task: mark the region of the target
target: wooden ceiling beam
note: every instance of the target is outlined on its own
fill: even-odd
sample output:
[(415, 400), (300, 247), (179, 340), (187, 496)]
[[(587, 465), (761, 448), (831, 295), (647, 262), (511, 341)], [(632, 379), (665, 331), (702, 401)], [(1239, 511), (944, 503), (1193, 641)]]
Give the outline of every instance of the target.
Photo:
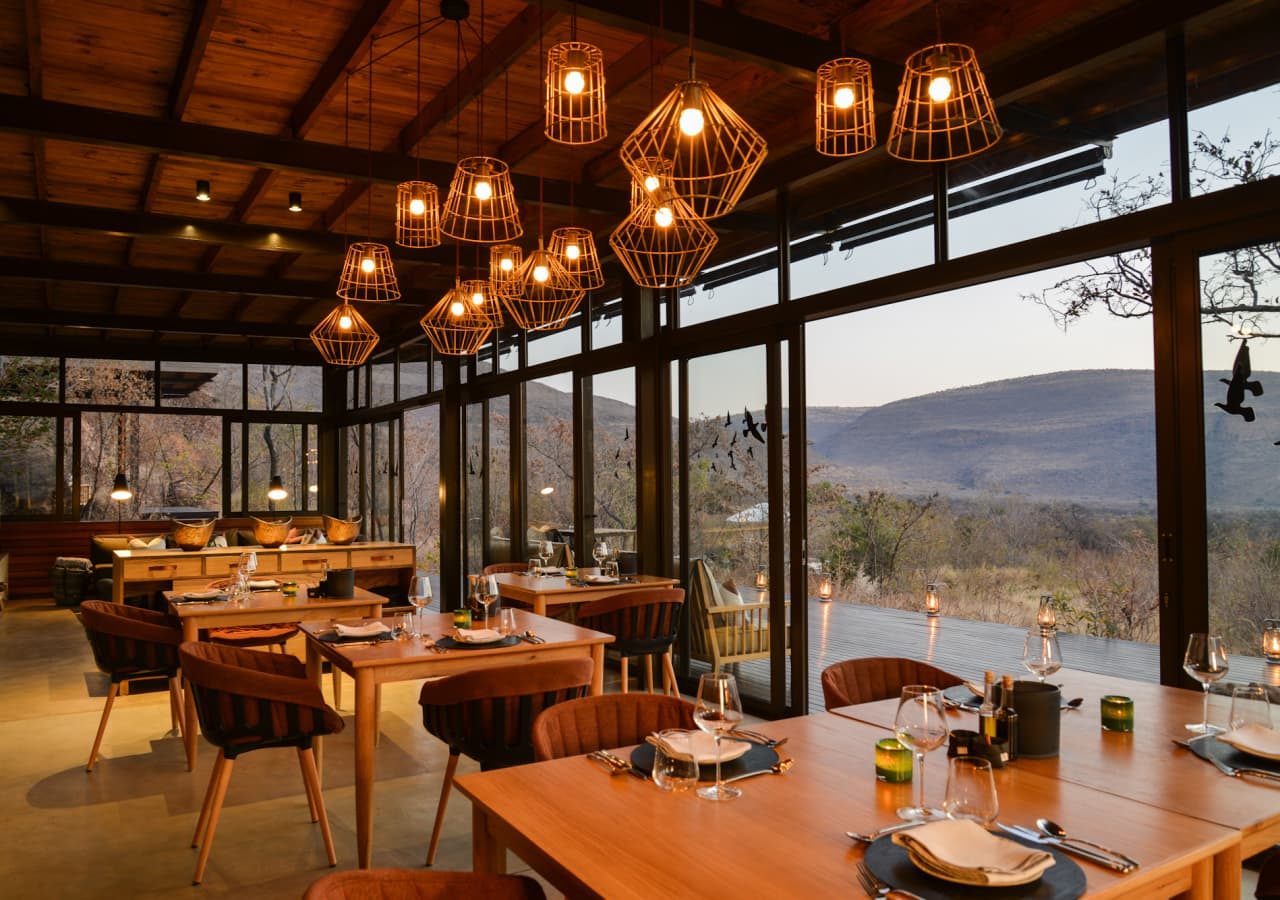
[[(12, 95), (0, 95), (0, 132), (28, 134), (74, 142), (147, 149), (176, 156), (311, 173), (338, 179), (368, 179), (372, 167), (374, 181), (391, 184), (419, 177), (447, 185), (452, 178), (455, 162), (420, 159), (392, 152), (373, 152), (331, 144), (300, 140), (195, 123), (181, 122)], [(579, 208), (613, 214), (626, 211), (629, 200), (627, 192), (579, 184), (572, 196)], [(565, 207), (570, 205), (571, 184), (548, 178), (543, 189), (547, 204)], [(538, 186), (537, 176), (513, 174), (513, 183), (521, 196), (535, 196)]]
[(181, 120), (194, 87), (196, 78), (221, 7), (221, 0), (197, 0), (186, 35), (166, 107), (168, 118), (175, 120)]
[(120, 331), (202, 335), (215, 335), (302, 340), (309, 339), (310, 326), (268, 322), (231, 322), (220, 319), (175, 319), (171, 317), (124, 315), (109, 313), (87, 313), (79, 311), (32, 309), (10, 309), (5, 312), (6, 323), (10, 325), (34, 325), (46, 327), (116, 332)]
[[(264, 338), (243, 339), (234, 345), (226, 343), (211, 345), (208, 340), (219, 336), (209, 335), (201, 344), (189, 343), (173, 346), (138, 340), (112, 340), (64, 335), (39, 337), (12, 332), (0, 335), (0, 353), (16, 355), (65, 356), (71, 358), (162, 359), (192, 362), (248, 363), (277, 364), (281, 361), (281, 347), (264, 344)], [(290, 359), (302, 364), (321, 365), (322, 360), (309, 340), (280, 337), (281, 342), (287, 342)]]

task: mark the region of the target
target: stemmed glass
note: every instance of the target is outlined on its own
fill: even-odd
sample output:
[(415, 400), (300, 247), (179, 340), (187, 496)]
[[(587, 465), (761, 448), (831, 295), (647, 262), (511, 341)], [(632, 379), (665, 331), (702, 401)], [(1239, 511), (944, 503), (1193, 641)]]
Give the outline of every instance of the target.
[(540, 542), (538, 552), (540, 564), (540, 568), (546, 568), (550, 559), (554, 553), (554, 547), (553, 542), (545, 540)]
[(423, 633), (421, 619), (421, 614), (430, 605), (432, 598), (432, 590), (429, 578), (425, 576), (419, 575), (412, 578), (408, 597), (409, 601), (415, 608), (413, 636), (420, 637)]
[(720, 742), (723, 735), (734, 730), (744, 718), (736, 679), (732, 674), (722, 673), (704, 673), (700, 679), (694, 713), (694, 721), (700, 729), (713, 735), (716, 749), (716, 785), (697, 789), (698, 796), (712, 801), (727, 801), (741, 796), (741, 790), (727, 785), (722, 781), (721, 768), (721, 749)]
[(895, 733), (899, 741), (913, 748), (918, 765), (917, 800), (916, 806), (899, 808), (897, 815), (902, 819), (923, 821), (942, 817), (942, 813), (926, 806), (924, 777), (925, 765), (925, 755), (946, 741), (949, 731), (945, 716), (942, 693), (938, 688), (926, 685), (907, 685), (902, 688), (899, 705), (895, 718)]
[(600, 539), (595, 542), (592, 555), (602, 575), (604, 572), (604, 563), (608, 560), (610, 551), (609, 546), (606, 540)]
[(496, 576), (482, 576), (479, 589), (479, 597), (484, 609), (484, 627), (489, 627), (490, 610), (494, 602), (498, 599), (499, 593)]
[(1211, 734), (1223, 730), (1209, 724), (1208, 717), (1210, 684), (1223, 678), (1227, 673), (1229, 668), (1226, 648), (1220, 635), (1201, 633), (1191, 633), (1184, 659), (1184, 671), (1202, 684), (1204, 693), (1202, 722), (1186, 725), (1187, 730), (1199, 734)]
[(1062, 666), (1062, 659), (1057, 634), (1054, 629), (1032, 625), (1027, 634), (1022, 655), (1023, 665), (1044, 684), (1046, 677), (1058, 671)]

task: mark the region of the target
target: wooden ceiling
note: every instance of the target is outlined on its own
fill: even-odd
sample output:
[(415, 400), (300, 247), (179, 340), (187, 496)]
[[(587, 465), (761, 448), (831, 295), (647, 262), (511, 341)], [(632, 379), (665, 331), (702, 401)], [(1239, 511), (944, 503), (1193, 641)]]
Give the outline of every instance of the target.
[[(331, 307), (346, 236), (391, 241), (395, 183), (419, 173), (446, 191), (455, 158), (479, 151), (504, 158), (514, 170), (528, 245), (561, 224), (587, 225), (604, 241), (627, 209), (627, 179), (616, 150), (624, 137), (686, 71), (688, 2), (472, 0), (470, 19), (460, 29), (444, 21), (423, 36), (420, 92), (413, 33), (440, 16), (435, 1), (363, 0), (27, 0), (0, 5), (0, 277), (5, 325), (0, 352), (100, 353), (103, 345), (175, 358), (259, 355), (317, 360), (306, 334)], [(1264, 0), (1223, 3), (1168, 0), (1048, 0), (1027, 4), (943, 0), (944, 36), (976, 47), (1007, 134), (996, 150), (952, 169), (952, 184), (1094, 142), (1164, 115), (1164, 28), (1195, 16), (1197, 97), (1203, 102), (1275, 80), (1277, 52)], [(813, 69), (843, 51), (872, 60), (882, 139), (904, 57), (934, 39), (934, 14), (928, 0), (726, 0), (695, 3), (697, 72), (769, 141), (769, 157), (734, 214), (713, 223), (722, 238), (712, 264), (761, 249), (776, 240), (776, 191), (788, 186), (795, 238), (930, 193), (930, 167), (892, 160), (880, 148), (852, 160), (821, 157), (813, 149)], [(570, 36), (575, 8), (577, 36), (600, 47), (605, 54), (610, 134), (597, 145), (570, 149), (542, 138), (541, 50)], [(421, 251), (393, 248), (405, 300), (365, 308), (387, 347), (420, 334), (415, 321), (453, 280), (456, 262), (471, 271), (482, 258), (474, 244)], [(615, 296), (623, 271), (611, 262), (604, 297)], [(193, 199), (197, 178), (212, 182), (210, 202)], [(286, 210), (291, 191), (303, 193), (304, 212)]]

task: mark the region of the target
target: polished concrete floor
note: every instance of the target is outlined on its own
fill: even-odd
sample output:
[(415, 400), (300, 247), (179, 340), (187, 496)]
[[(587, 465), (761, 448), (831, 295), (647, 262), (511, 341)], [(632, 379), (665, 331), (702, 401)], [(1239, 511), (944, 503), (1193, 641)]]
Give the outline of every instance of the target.
[[(172, 733), (166, 692), (136, 694), (117, 699), (93, 773), (84, 768), (106, 695), (107, 681), (95, 668), (81, 626), (73, 612), (46, 604), (11, 604), (0, 616), (0, 896), (8, 900), (43, 898), (144, 898), (170, 896), (261, 898), (296, 898), (328, 869), (318, 827), (310, 822), (296, 755), (288, 749), (249, 753), (237, 762), (202, 887), (190, 886), (197, 853), (189, 844), (216, 752), (202, 741), (196, 772), (186, 772), (180, 739)], [(417, 699), (420, 682), (386, 685), (376, 768), (374, 866), (422, 867), (447, 751), (423, 730)], [(342, 711), (349, 727), (325, 743), (324, 793), (341, 869), (356, 864), (353, 771), (352, 683), (347, 680)], [(470, 804), (456, 792), (452, 797), (435, 868), (470, 870)], [(463, 758), (458, 773), (476, 770), (475, 764)], [(509, 871), (526, 868), (512, 856)]]

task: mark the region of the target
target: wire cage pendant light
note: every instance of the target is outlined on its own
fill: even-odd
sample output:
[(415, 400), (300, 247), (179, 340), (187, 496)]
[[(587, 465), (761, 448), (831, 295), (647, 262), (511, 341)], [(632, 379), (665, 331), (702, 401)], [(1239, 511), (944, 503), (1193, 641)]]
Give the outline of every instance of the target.
[(540, 239), (538, 248), (526, 257), (517, 271), (517, 282), (500, 296), (507, 312), (519, 327), (528, 330), (555, 330), (563, 327), (576, 312), (586, 292), (554, 254), (548, 251)]
[(443, 234), (460, 241), (476, 243), (499, 243), (512, 241), (522, 236), (523, 230), (509, 168), (501, 159), (483, 156), (462, 158), (457, 164), (444, 207), (441, 224)]
[(495, 328), (501, 328), (505, 323), (498, 294), (489, 280), (485, 279), (470, 279), (461, 281), (459, 288), (466, 296), (471, 306), (487, 318), (491, 325)]
[(867, 152), (875, 146), (875, 117), (870, 64), (864, 60), (848, 56), (823, 63), (818, 69), (815, 99), (816, 105), (816, 128), (815, 147), (818, 152), (826, 156), (845, 157)]
[(396, 245), (411, 248), (429, 248), (441, 245), (439, 190), (435, 185), (428, 182), (415, 180), (403, 182), (397, 185), (395, 240)]
[(348, 303), (342, 303), (336, 307), (312, 329), (310, 336), (325, 362), (331, 365), (349, 367), (362, 365), (369, 357), (379, 341), (378, 334), (356, 309)]
[(345, 301), (388, 302), (398, 300), (401, 296), (389, 249), (386, 245), (374, 242), (355, 242), (348, 247), (339, 281), (337, 296)]
[(523, 249), (517, 245), (511, 244), (499, 244), (490, 247), (489, 281), (498, 297), (508, 293), (519, 294), (518, 271), (523, 261)]
[(671, 179), (673, 168), (671, 161), (660, 157), (648, 157), (638, 161), (637, 166), (644, 174), (640, 177), (631, 177), (630, 182), (630, 210), (634, 210), (644, 203), (648, 202), (652, 203), (652, 197), (660, 188), (671, 189)]
[(443, 355), (462, 356), (475, 354), (485, 343), (493, 332), (494, 326), (487, 313), (475, 304), (460, 282), (455, 282), (455, 286), (445, 293), (437, 303), (421, 318), (419, 323), (435, 350)]
[(544, 110), (545, 114), (544, 135), (553, 142), (569, 145), (584, 145), (597, 142), (607, 136), (604, 63), (602, 51), (590, 44), (574, 40), (553, 45), (548, 52), (546, 65)]
[(940, 42), (913, 53), (906, 62), (886, 146), (889, 155), (908, 161), (940, 162), (967, 158), (988, 149), (1000, 139), (1002, 130), (974, 50), (967, 45)]
[(610, 245), (634, 282), (641, 287), (661, 288), (684, 287), (690, 285), (702, 269), (718, 241), (715, 231), (681, 199), (660, 188), (652, 200), (642, 200), (613, 232), (609, 240)]
[(562, 262), (569, 274), (575, 278), (582, 289), (593, 290), (603, 287), (605, 283), (601, 264), (593, 234), (589, 229), (571, 226), (563, 226), (552, 231), (548, 244), (548, 251)]
[(706, 84), (692, 79), (679, 84), (625, 139), (619, 151), (623, 162), (634, 179), (643, 179), (646, 172), (642, 161), (654, 157), (670, 160), (672, 167), (671, 179), (674, 191), (701, 218), (715, 218), (731, 212), (767, 155), (767, 142)]

